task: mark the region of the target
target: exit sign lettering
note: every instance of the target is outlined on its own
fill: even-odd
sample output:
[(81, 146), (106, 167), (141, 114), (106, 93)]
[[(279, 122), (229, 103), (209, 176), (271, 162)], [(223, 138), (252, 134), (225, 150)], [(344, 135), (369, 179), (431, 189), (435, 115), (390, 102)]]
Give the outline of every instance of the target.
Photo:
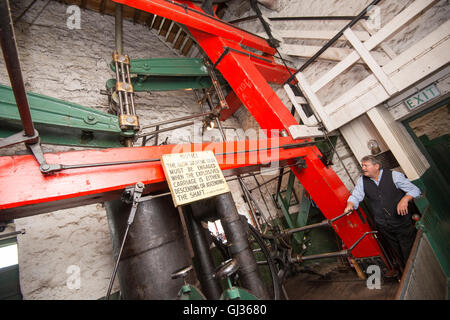
[(408, 108), (410, 110), (414, 109), (440, 95), (441, 94), (435, 85), (436, 84), (433, 84), (429, 86), (418, 92), (404, 101), (404, 102)]

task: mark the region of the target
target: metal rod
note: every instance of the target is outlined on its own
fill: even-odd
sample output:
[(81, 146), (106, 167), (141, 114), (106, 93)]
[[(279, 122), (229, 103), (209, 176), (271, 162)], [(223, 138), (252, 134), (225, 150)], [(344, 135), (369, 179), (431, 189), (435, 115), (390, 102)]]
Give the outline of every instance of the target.
[[(304, 21), (325, 20), (352, 20), (356, 17), (354, 16), (306, 16), (300, 17), (268, 17), (269, 20), (274, 21), (279, 21), (300, 20)], [(232, 23), (230, 24), (251, 20), (256, 19), (259, 17), (256, 15), (252, 15), (246, 17), (233, 20), (232, 20), (227, 23)], [(366, 16), (361, 17), (366, 20), (370, 17)]]
[(245, 198), (250, 209), (250, 212), (254, 221), (255, 221), (256, 227), (260, 233), (262, 230), (258, 220), (256, 216), (256, 213), (252, 204), (251, 203), (251, 199), (250, 199), (248, 190), (244, 184), (242, 179), (240, 177), (238, 180), (242, 190)]
[[(357, 17), (355, 16), (305, 16), (301, 17), (269, 17), (268, 19), (272, 21), (277, 21), (296, 20), (308, 21), (313, 20), (353, 20)], [(363, 16), (361, 18), (366, 20), (370, 17), (368, 16)]]
[(321, 222), (305, 226), (291, 229), (288, 229), (283, 232), (286, 234), (290, 234), (300, 232), (317, 228), (327, 226), (329, 226), (329, 220), (323, 220)]
[(123, 54), (123, 18), (122, 20), (123, 6), (120, 4), (116, 3), (115, 10), (115, 47), (118, 54), (121, 55)]
[(107, 292), (106, 296), (106, 300), (109, 300), (112, 288), (115, 278), (118, 268), (120, 261), (120, 257), (121, 257), (124, 246), (126, 239), (130, 226), (131, 225), (127, 224), (126, 230), (122, 241), (120, 250), (116, 261), (115, 264), (112, 275), (111, 276)]
[(0, 239), (2, 239), (12, 237), (19, 234), (25, 234), (25, 229), (21, 229), (20, 231), (10, 232), (11, 233), (2, 234), (0, 235)]
[(340, 215), (335, 217), (335, 218), (324, 220), (318, 223), (305, 226), (297, 228), (289, 229), (285, 230), (284, 233), (289, 234), (290, 234), (303, 231), (321, 227), (326, 226), (331, 226), (333, 222), (334, 222), (340, 219), (345, 216), (349, 215), (353, 212), (345, 212)]
[(0, 35), (1, 45), (6, 66), (15, 98), (19, 113), (26, 136), (31, 137), (35, 135), (35, 131), (32, 119), (21, 70), (17, 47), (15, 37), (12, 19), (8, 0), (0, 1)]
[[(262, 183), (259, 183), (258, 186), (257, 186), (253, 188), (248, 190), (251, 192), (256, 189), (260, 188), (260, 187), (269, 183), (279, 178), (278, 176), (275, 177), (270, 179)], [(286, 171), (282, 174), (284, 175), (290, 172), (291, 171)]]
[(159, 133), (177, 129), (180, 128), (192, 125), (195, 123), (192, 121), (190, 122), (189, 122), (174, 126), (167, 128), (156, 130), (150, 132), (137, 135), (134, 137), (138, 138), (147, 136), (151, 136)]
[(194, 118), (202, 117), (207, 116), (212, 114), (212, 112), (205, 112), (207, 113), (203, 113), (186, 116), (169, 120), (166, 120), (154, 123), (153, 124), (141, 127), (141, 130), (154, 127), (176, 122), (177, 122)]
[(343, 34), (343, 33), (346, 29), (351, 27), (357, 23), (365, 14), (371, 7), (379, 3), (382, 0), (374, 0), (364, 9), (350, 22), (343, 28), (331, 39), (318, 51), (301, 66), (284, 84), (288, 83), (293, 80), (293, 76), (295, 76), (298, 72), (302, 72), (303, 71), (313, 62), (326, 50), (340, 38)]

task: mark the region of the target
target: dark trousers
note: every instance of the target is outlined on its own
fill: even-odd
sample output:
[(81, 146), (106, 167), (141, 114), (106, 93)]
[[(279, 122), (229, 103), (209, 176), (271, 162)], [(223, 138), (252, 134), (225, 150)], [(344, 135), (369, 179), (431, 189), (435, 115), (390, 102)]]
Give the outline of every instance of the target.
[(416, 229), (412, 223), (396, 227), (389, 226), (377, 224), (377, 229), (380, 233), (385, 242), (387, 243), (398, 257), (402, 264), (402, 268), (404, 268), (414, 241), (416, 233)]

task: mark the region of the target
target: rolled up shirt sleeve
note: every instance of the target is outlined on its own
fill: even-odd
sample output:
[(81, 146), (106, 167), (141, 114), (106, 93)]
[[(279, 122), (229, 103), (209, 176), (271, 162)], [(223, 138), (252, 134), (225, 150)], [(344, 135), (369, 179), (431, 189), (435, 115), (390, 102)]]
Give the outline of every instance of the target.
[(362, 177), (360, 177), (357, 181), (356, 185), (350, 197), (348, 198), (347, 202), (352, 202), (354, 205), (354, 209), (357, 209), (359, 205), (360, 202), (363, 201), (363, 200), (365, 196), (363, 182)]
[(393, 181), (397, 188), (402, 190), (403, 191), (408, 195), (413, 196), (411, 197), (415, 198), (421, 195), (421, 193), (420, 189), (416, 186), (409, 180), (406, 178), (404, 174), (396, 171), (393, 171)]

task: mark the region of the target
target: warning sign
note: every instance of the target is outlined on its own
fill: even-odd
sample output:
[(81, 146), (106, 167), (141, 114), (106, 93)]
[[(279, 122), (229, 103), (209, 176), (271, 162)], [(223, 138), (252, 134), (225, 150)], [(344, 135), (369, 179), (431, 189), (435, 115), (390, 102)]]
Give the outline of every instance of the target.
[(175, 207), (228, 192), (229, 188), (215, 157), (213, 151), (201, 151), (203, 152), (182, 153), (166, 154), (162, 156), (161, 160), (165, 175), (167, 179), (174, 203)]

